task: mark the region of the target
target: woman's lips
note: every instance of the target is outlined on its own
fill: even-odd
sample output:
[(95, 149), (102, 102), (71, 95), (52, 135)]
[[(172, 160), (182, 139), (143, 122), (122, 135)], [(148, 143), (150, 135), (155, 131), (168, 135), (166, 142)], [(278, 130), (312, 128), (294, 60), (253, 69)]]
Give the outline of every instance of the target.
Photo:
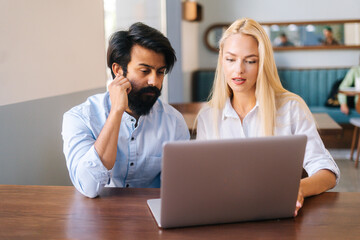
[(237, 85), (241, 85), (241, 84), (245, 83), (246, 79), (244, 78), (232, 78), (233, 83)]

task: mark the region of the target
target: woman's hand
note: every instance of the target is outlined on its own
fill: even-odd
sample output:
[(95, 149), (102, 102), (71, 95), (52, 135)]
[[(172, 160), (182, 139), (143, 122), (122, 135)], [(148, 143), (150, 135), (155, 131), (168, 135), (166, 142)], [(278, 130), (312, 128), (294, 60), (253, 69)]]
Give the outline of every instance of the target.
[(296, 208), (294, 213), (294, 217), (296, 217), (298, 214), (298, 212), (303, 205), (304, 201), (304, 197), (302, 192), (301, 185), (299, 188), (298, 195), (296, 203)]

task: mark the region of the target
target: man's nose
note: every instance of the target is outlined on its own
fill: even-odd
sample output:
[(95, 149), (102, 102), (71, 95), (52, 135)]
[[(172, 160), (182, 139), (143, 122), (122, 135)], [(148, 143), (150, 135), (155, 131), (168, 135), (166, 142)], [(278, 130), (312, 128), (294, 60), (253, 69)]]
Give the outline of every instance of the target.
[(157, 75), (156, 73), (153, 73), (149, 75), (148, 80), (148, 85), (151, 86), (157, 86), (157, 84), (160, 80), (160, 79)]

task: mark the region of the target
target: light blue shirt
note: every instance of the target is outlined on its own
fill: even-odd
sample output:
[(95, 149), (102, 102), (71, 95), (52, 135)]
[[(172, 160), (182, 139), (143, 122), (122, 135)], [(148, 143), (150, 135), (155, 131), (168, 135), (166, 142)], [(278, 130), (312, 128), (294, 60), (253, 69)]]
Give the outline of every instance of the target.
[(104, 186), (121, 187), (136, 187), (140, 188), (155, 187), (160, 187), (160, 183), (162, 152), (163, 143), (169, 141), (186, 140), (190, 139), (189, 132), (185, 121), (180, 113), (172, 107), (158, 99), (148, 115), (139, 117), (138, 124), (135, 128), (136, 119), (125, 112), (122, 117), (118, 140), (116, 161), (113, 169), (107, 170), (100, 159), (94, 147), (94, 144), (100, 133), (105, 123), (110, 111), (111, 105), (108, 91), (106, 93), (95, 95), (88, 98), (87, 101), (73, 108), (64, 114), (63, 120), (62, 133), (64, 144), (63, 148), (70, 177), (73, 184), (81, 193), (89, 197), (96, 197)]

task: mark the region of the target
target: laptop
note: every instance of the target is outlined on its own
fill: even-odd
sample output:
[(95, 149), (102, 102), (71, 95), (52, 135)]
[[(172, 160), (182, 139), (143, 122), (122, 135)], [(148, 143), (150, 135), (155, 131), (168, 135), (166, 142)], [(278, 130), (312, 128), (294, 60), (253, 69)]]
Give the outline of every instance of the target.
[(306, 135), (296, 135), (292, 136), (282, 136), (219, 140), (200, 140), (169, 142), (163, 145), (162, 179), (160, 199), (149, 199), (147, 203), (155, 220), (160, 228), (170, 228), (214, 224), (275, 219), (293, 217), (302, 173), (302, 167), (307, 139)]

